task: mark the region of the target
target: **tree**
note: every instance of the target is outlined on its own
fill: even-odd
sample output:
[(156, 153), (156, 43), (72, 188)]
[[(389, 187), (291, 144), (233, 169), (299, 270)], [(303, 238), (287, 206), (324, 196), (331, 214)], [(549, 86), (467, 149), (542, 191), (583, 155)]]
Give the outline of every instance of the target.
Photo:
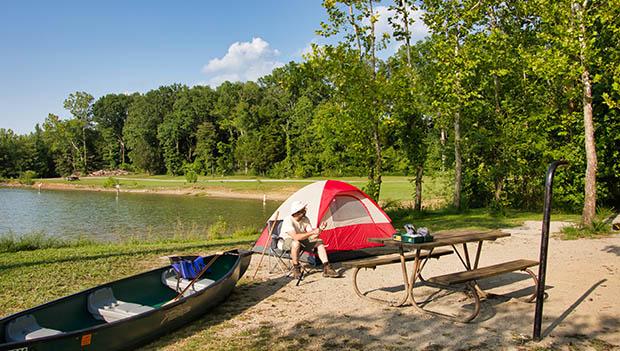
[(463, 82), (472, 75), (475, 64), (473, 57), (468, 55), (465, 46), (467, 40), (476, 27), (479, 20), (480, 2), (476, 0), (427, 0), (423, 2), (422, 9), (426, 12), (424, 19), (432, 33), (434, 59), (437, 65), (437, 86), (445, 98), (432, 103), (440, 110), (442, 118), (446, 118), (448, 123), (453, 124), (455, 182), (453, 205), (456, 209), (460, 209), (462, 204), (461, 196), (463, 176), (462, 138), (462, 111), (476, 91), (466, 89)]
[(155, 90), (151, 90), (144, 95), (135, 96), (133, 101), (129, 108), (128, 114), (123, 133), (127, 145), (130, 150), (128, 154), (130, 159), (137, 168), (153, 174), (161, 174), (165, 171), (162, 152), (158, 137), (158, 128), (165, 116), (172, 111), (177, 93), (183, 88), (179, 85), (173, 85), (169, 86), (163, 86)]
[(83, 124), (78, 119), (62, 120), (56, 115), (49, 114), (43, 125), (43, 137), (46, 143), (50, 147), (54, 160), (56, 173), (63, 176), (69, 175), (81, 168), (83, 157), (82, 151), (80, 148), (80, 144), (83, 134)]
[(92, 104), (94, 100), (93, 96), (85, 92), (81, 91), (70, 94), (68, 98), (64, 102), (64, 108), (70, 111), (70, 112), (76, 119), (79, 123), (82, 130), (82, 155), (80, 167), (85, 174), (88, 170), (87, 139), (87, 132), (92, 126)]
[[(372, 163), (368, 165), (368, 183), (365, 189), (371, 197), (378, 200), (382, 181), (382, 137), (380, 132), (382, 121), (386, 112), (386, 107), (383, 101), (382, 88), (386, 78), (378, 72), (378, 51), (385, 48), (389, 35), (378, 36), (375, 25), (378, 20), (378, 15), (373, 7), (379, 2), (375, 0), (359, 1), (344, 1), (324, 0), (323, 5), (327, 12), (329, 21), (321, 23), (321, 29), (316, 32), (326, 37), (342, 34), (342, 41), (337, 47), (325, 46), (323, 53), (326, 64), (331, 64), (328, 69), (330, 82), (335, 86), (334, 98), (340, 99), (343, 115), (357, 119), (355, 124), (347, 125), (360, 131), (359, 135), (369, 134), (367, 140), (371, 140), (373, 148)], [(351, 59), (356, 55), (358, 62)]]
[(129, 107), (137, 94), (132, 95), (120, 94), (108, 94), (98, 99), (94, 104), (92, 109), (93, 113), (93, 120), (96, 124), (96, 128), (101, 132), (105, 142), (105, 158), (108, 162), (108, 166), (113, 168), (126, 163), (126, 144), (123, 131), (129, 111)]

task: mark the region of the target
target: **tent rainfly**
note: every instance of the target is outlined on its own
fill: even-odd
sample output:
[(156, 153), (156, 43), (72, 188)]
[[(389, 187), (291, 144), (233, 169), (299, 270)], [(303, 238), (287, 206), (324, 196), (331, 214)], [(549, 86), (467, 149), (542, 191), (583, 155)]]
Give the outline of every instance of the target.
[[(315, 182), (300, 189), (286, 200), (279, 207), (269, 218), (268, 222), (275, 220), (275, 214), (279, 213), (278, 222), (290, 215), (291, 204), (295, 201), (300, 201), (307, 204), (307, 216), (314, 227), (318, 227), (320, 223), (325, 222), (327, 226), (320, 236), (325, 244), (330, 260), (334, 262), (347, 258), (358, 256), (354, 252), (382, 245), (368, 242), (367, 238), (389, 237), (396, 232), (391, 224), (391, 220), (385, 212), (370, 198), (364, 192), (352, 185), (341, 181), (328, 180)], [(269, 228), (267, 224), (253, 247), (254, 252), (262, 252), (268, 241)], [(314, 257), (302, 254), (302, 259), (315, 263)]]

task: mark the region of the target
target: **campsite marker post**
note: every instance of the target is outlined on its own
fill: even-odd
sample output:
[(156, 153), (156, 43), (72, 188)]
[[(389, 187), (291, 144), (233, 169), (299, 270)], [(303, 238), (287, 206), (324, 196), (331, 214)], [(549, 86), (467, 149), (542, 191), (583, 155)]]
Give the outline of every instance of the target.
[(538, 280), (536, 296), (536, 304), (534, 324), (533, 335), (533, 339), (537, 341), (541, 340), (541, 329), (544, 295), (547, 260), (549, 236), (550, 217), (552, 198), (552, 190), (554, 174), (557, 167), (559, 166), (569, 164), (565, 161), (555, 161), (548, 165), (548, 169), (546, 175), (545, 192), (541, 241), (540, 256)]

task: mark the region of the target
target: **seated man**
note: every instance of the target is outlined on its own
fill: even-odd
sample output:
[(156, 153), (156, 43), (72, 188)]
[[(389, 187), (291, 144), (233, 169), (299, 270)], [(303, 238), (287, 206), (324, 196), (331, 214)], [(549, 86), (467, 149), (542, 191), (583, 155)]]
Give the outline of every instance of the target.
[(286, 217), (283, 221), (280, 235), (283, 240), (283, 249), (290, 249), (293, 266), (293, 275), (297, 280), (301, 275), (301, 268), (299, 262), (300, 251), (302, 247), (306, 251), (311, 251), (316, 248), (319, 256), (323, 264), (323, 277), (339, 277), (339, 275), (329, 264), (325, 246), (322, 241), (318, 236), (327, 224), (323, 222), (319, 228), (312, 229), (310, 221), (306, 215), (306, 204), (299, 201), (294, 201), (291, 206), (291, 216)]

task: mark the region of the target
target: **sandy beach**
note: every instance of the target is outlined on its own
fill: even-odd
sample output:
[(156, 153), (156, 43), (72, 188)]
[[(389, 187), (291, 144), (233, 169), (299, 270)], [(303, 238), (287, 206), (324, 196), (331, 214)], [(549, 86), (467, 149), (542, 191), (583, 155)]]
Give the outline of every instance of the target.
[[(617, 350), (620, 343), (620, 308), (617, 303), (620, 286), (620, 235), (605, 238), (568, 241), (552, 238), (550, 244), (546, 290), (549, 296), (544, 305), (543, 342), (531, 341), (535, 304), (520, 300), (532, 291), (532, 281), (526, 273), (513, 273), (480, 281), (480, 285), (487, 291), (505, 296), (483, 300), (480, 315), (469, 324), (460, 324), (438, 317), (420, 313), (411, 306), (389, 307), (364, 301), (354, 294), (350, 271), (342, 271), (343, 279), (324, 279), (319, 271), (309, 275), (298, 287), (295, 282), (278, 274), (269, 274), (265, 259), (258, 274), (259, 283), (242, 286), (233, 299), (264, 297), (231, 320), (235, 333), (267, 325), (280, 339), (303, 339), (305, 349), (357, 349), (380, 350), (404, 349), (425, 350), (525, 350), (545, 349), (578, 350)], [(482, 252), (480, 265), (484, 266), (519, 258), (538, 259), (541, 232), (525, 232), (517, 227), (512, 236), (485, 243)], [(360, 272), (360, 287), (371, 292), (372, 296), (395, 300), (403, 291), (402, 275), (398, 263)], [(455, 254), (430, 262), (424, 272), (428, 276), (461, 270), (462, 266)], [(448, 306), (454, 312), (471, 301), (458, 292), (441, 298), (437, 302), (429, 304), (428, 308), (442, 309)], [(424, 288), (419, 290), (420, 296), (431, 293), (437, 289)], [(259, 260), (256, 256), (247, 275), (251, 276)]]

